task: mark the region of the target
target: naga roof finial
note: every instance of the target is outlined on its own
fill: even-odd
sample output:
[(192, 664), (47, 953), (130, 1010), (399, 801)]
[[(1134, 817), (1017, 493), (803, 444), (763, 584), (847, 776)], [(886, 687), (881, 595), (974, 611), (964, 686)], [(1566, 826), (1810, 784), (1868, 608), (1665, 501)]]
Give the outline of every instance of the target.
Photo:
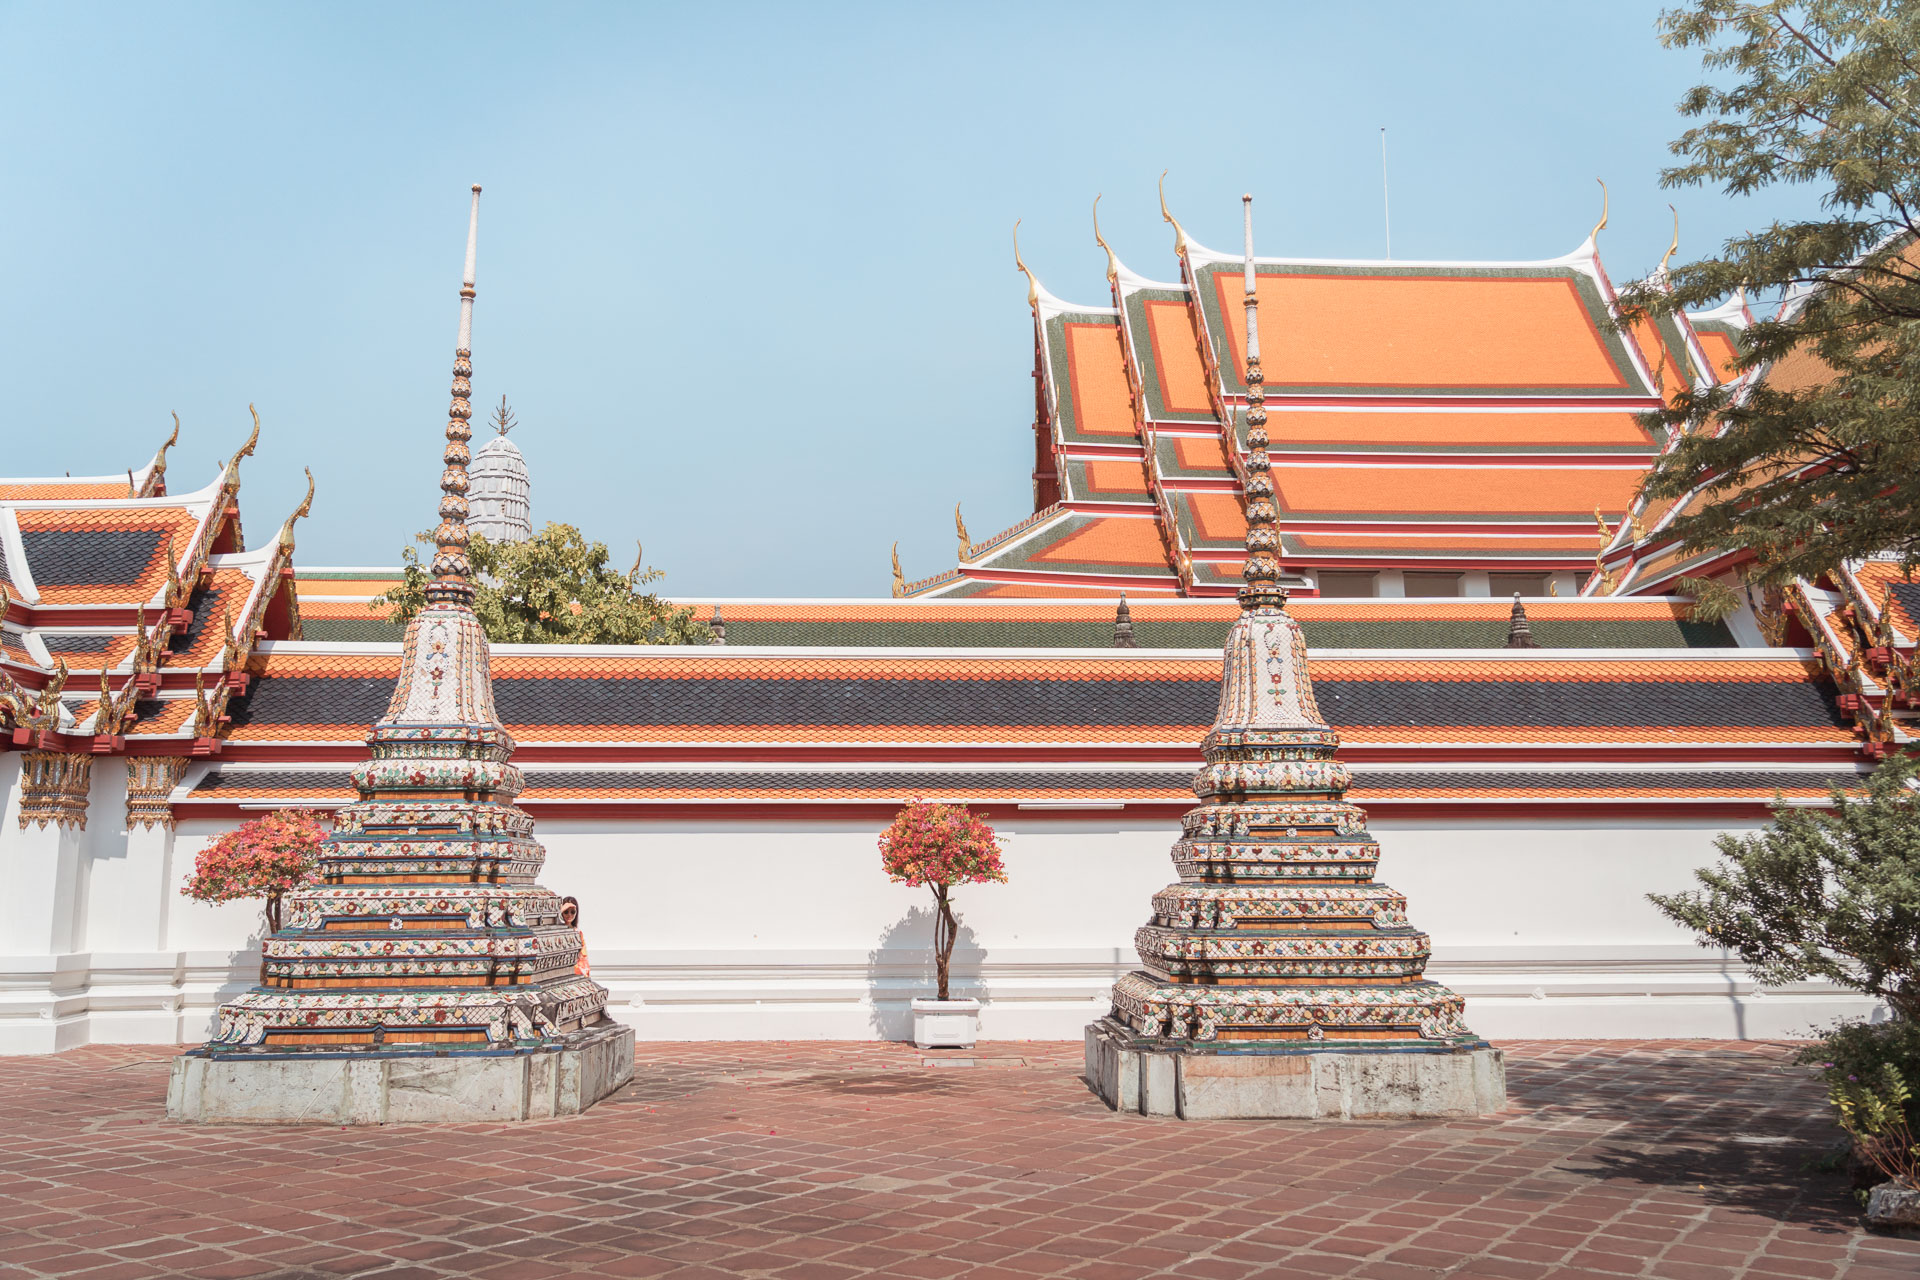
[(1677, 209), (1670, 203), (1669, 208), (1673, 216), (1673, 230), (1672, 237), (1669, 247), (1663, 255), (1657, 269), (1656, 274), (1664, 279), (1667, 274), (1670, 260), (1677, 253), (1678, 245), (1678, 222)]
[(309, 514), (315, 490), (314, 483), (310, 468), (306, 468), (307, 488), (306, 494), (302, 501), (284, 522), (278, 536), (278, 544), (290, 553), (294, 546), (293, 529), (295, 522)]
[(139, 496), (152, 496), (159, 492), (163, 486), (167, 463), (167, 451), (177, 443), (180, 430), (180, 421), (178, 413), (171, 413), (173, 421), (173, 430), (168, 439), (158, 448), (144, 481), (141, 486), (142, 492)]
[(252, 430), (247, 440), (228, 462), (229, 470), (236, 468), (242, 459), (252, 455), (258, 443), (261, 426), (259, 417), (254, 405), (250, 403), (248, 407), (252, 420)]
[(971, 541), (968, 531), (961, 514), (961, 504), (957, 502), (954, 515), (955, 519), (956, 534), (958, 541), (958, 558), (963, 562), (967, 559), (967, 555), (971, 545)]
[(892, 546), (892, 597), (901, 599), (905, 594), (905, 581), (898, 553), (898, 544), (896, 540)]
[(440, 522), (434, 532), (435, 552), (432, 563), (433, 577), (426, 589), (427, 604), (471, 605), (474, 596), (468, 552), (467, 503), (470, 427), (471, 332), (477, 250), (477, 227), (480, 184), (474, 184), (461, 292), (460, 317), (441, 481)]
[(1097, 208), (1101, 195), (1097, 194), (1093, 204), (1093, 219), (1096, 244), (1104, 250), (1108, 259), (1107, 276), (1110, 284), (1117, 283), (1119, 268), (1117, 257), (1101, 233), (1098, 222)]
[(1169, 210), (1164, 195), (1164, 180), (1169, 170), (1163, 170), (1159, 183), (1160, 208), (1164, 221), (1172, 225), (1176, 236), (1176, 254), (1183, 259), (1186, 257), (1190, 242), (1182, 226)]
[(1022, 259), (1018, 239), (1018, 228), (1022, 220), (1017, 218), (1013, 230), (1013, 234), (1016, 268), (1027, 277), (1029, 285), (1028, 296), (1030, 308), (1037, 310), (1039, 291), (1037, 280)]
[(1601, 187), (1603, 196), (1603, 208), (1601, 216), (1590, 232), (1587, 242), (1597, 245), (1597, 235), (1608, 226), (1609, 198), (1604, 180), (1596, 179)]

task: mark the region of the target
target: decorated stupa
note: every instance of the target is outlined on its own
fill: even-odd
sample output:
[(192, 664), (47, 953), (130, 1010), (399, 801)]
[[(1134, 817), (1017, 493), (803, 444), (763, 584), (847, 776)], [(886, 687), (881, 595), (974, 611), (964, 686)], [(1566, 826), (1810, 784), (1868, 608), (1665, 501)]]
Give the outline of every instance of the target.
[(1408, 924), (1405, 895), (1372, 880), (1380, 853), (1361, 809), (1343, 800), (1351, 775), (1336, 755), (1339, 739), (1316, 708), (1301, 626), (1286, 612), (1261, 372), (1249, 195), (1245, 198), (1247, 529), (1239, 616), (1228, 635), (1217, 719), (1202, 744), (1206, 762), (1192, 784), (1201, 804), (1186, 814), (1172, 858), (1181, 881), (1154, 895), (1152, 920), (1135, 934), (1144, 969), (1123, 976), (1114, 988), (1112, 1012), (1087, 1030), (1087, 1077), (1109, 1104), (1123, 1110), (1186, 1117), (1356, 1117), (1485, 1114), (1505, 1105), (1502, 1054), (1466, 1028), (1462, 997), (1424, 976), (1431, 939)]
[(492, 542), (522, 542), (532, 538), (529, 471), (524, 456), (507, 435), (517, 423), (504, 397), (490, 420), (496, 434), (476, 453), (470, 470), (468, 498), (469, 504), (468, 529)]
[(286, 895), (282, 926), (265, 939), (261, 984), (220, 1006), (214, 1040), (176, 1060), (167, 1104), (172, 1118), (207, 1121), (369, 1122), (511, 1120), (581, 1111), (632, 1077), (633, 1031), (606, 1018), (607, 990), (576, 970), (583, 946), (579, 931), (561, 922), (561, 899), (535, 881), (545, 856), (528, 814), (514, 805), (523, 777), (510, 761), (515, 745), (494, 711), (486, 636), (471, 607), (474, 592), (467, 550), (470, 344), (479, 192), (473, 194), (436, 544), (425, 604), (407, 625), (397, 689), (369, 738), (370, 758), (352, 771), (359, 800), (341, 809), (319, 855), (319, 882)]

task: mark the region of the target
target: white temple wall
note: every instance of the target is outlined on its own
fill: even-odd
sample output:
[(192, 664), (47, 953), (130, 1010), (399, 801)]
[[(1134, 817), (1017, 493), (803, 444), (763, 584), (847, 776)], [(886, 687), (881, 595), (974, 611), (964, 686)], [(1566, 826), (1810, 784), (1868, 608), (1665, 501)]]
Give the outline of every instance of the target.
[[(889, 883), (879, 868), (876, 823), (612, 823), (542, 819), (538, 831), (549, 852), (542, 883), (579, 897), (594, 974), (612, 990), (611, 1012), (650, 1040), (904, 1037), (909, 999), (932, 991), (930, 894)], [(1469, 1025), (1489, 1038), (1791, 1038), (1843, 1014), (1871, 1014), (1873, 1003), (1820, 986), (1762, 994), (1721, 954), (1700, 948), (1645, 901), (1646, 891), (1686, 888), (1723, 824), (1689, 820), (1602, 822), (1587, 818), (1556, 823), (1377, 819), (1384, 850), (1379, 879), (1408, 893), (1412, 921), (1436, 939), (1431, 975), (1467, 995)], [(11, 756), (0, 754), (0, 857), (8, 889), (0, 903), (0, 1053), (47, 1052), (90, 1042), (185, 1044), (205, 1038), (218, 1000), (255, 980), (262, 915), (258, 903), (197, 904), (179, 895), (198, 849), (226, 823), (185, 822), (177, 833), (124, 829), (123, 793), (101, 771), (86, 832), (17, 828)], [(954, 957), (954, 991), (984, 998), (983, 1034), (992, 1039), (1071, 1038), (1106, 1006), (1108, 984), (1137, 961), (1130, 942), (1155, 890), (1170, 882), (1173, 821), (1101, 815), (1021, 815), (1000, 823), (1010, 883), (957, 889), (963, 931)]]

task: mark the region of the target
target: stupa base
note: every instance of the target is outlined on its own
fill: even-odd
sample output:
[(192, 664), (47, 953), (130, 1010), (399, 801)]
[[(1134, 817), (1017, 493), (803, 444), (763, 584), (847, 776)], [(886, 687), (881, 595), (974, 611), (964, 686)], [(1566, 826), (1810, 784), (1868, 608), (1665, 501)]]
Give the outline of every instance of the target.
[(190, 1051), (173, 1060), (166, 1109), (171, 1120), (201, 1123), (362, 1125), (366, 1124), (500, 1122), (540, 1119), (581, 1113), (631, 1080), (634, 1068), (633, 1028), (607, 1020), (534, 1049), (472, 1052), (417, 1050), (324, 1053), (212, 1047)]
[(1507, 1104), (1503, 1053), (1482, 1041), (1436, 1049), (1381, 1049), (1337, 1047), (1196, 1045), (1141, 1037), (1110, 1017), (1089, 1024), (1085, 1034), (1086, 1081), (1115, 1110), (1184, 1119), (1293, 1118), (1333, 1120), (1479, 1116), (1499, 1111)]

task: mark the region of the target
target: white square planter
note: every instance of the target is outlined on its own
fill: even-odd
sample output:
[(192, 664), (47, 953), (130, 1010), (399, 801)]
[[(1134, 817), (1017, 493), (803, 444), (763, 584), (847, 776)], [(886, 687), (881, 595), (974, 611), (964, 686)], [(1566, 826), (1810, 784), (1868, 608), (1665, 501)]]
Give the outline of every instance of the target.
[(944, 1000), (930, 999), (914, 999), (911, 1004), (913, 1019), (913, 1043), (917, 1049), (943, 1047), (971, 1048), (976, 1044), (980, 1003), (976, 998)]

